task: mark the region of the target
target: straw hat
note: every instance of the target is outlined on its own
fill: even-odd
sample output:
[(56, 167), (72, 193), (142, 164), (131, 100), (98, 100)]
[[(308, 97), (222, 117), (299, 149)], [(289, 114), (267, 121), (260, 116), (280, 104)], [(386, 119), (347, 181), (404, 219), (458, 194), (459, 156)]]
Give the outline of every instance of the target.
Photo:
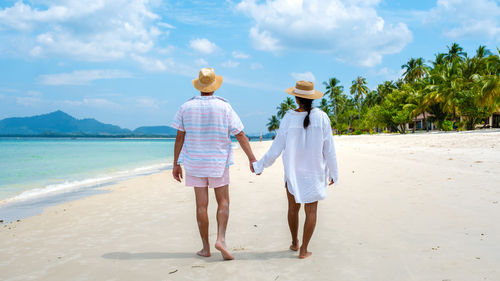
[(297, 81), (295, 87), (291, 87), (285, 90), (288, 94), (303, 98), (310, 99), (318, 99), (322, 97), (323, 97), (323, 93), (314, 89), (314, 83), (309, 81)]
[(221, 85), (223, 80), (222, 76), (217, 75), (216, 76), (213, 68), (202, 68), (199, 73), (199, 77), (193, 80), (192, 81), (193, 86), (199, 91), (208, 93), (217, 90)]

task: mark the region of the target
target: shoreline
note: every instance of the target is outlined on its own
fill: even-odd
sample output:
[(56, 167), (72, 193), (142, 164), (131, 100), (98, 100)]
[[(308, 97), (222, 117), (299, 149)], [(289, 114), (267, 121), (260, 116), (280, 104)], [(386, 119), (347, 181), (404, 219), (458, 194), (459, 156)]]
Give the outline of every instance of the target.
[(13, 196), (2, 199), (0, 199), (0, 220), (6, 223), (34, 216), (42, 213), (45, 208), (80, 199), (106, 192), (98, 189), (105, 187), (114, 185), (127, 180), (159, 173), (165, 170), (171, 170), (173, 165), (164, 162), (143, 166), (134, 168), (130, 170), (123, 170), (109, 174), (100, 174), (86, 179), (70, 181), (66, 181), (62, 183), (46, 185), (43, 187), (25, 190)]
[[(66, 181), (62, 183), (46, 185), (43, 187), (26, 190), (7, 198), (0, 199), (0, 220), (6, 223), (31, 217), (42, 213), (45, 208), (81, 199), (106, 192), (100, 189), (117, 184), (121, 182), (154, 174), (160, 173), (163, 171), (172, 169), (172, 164), (169, 164), (173, 158), (166, 162), (154, 163), (144, 166), (137, 167), (108, 174), (101, 173), (93, 177), (79, 180), (70, 181)], [(233, 142), (233, 152), (239, 149), (239, 145)]]

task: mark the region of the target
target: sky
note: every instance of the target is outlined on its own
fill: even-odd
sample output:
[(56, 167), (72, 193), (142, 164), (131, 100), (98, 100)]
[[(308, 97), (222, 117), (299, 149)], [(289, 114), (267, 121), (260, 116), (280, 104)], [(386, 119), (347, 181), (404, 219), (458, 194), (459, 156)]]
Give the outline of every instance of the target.
[(370, 88), (375, 89), (378, 84), (401, 76), (401, 66), (411, 58), (422, 57), (429, 62), (437, 52), (446, 52), (451, 43), (458, 42), (470, 56), (482, 44), (495, 53), (500, 43), (500, 0), (438, 0), (404, 1), (382, 0), (240, 0), (212, 1), (190, 0), (23, 0), (1, 0), (0, 5), (0, 118), (36, 115), (61, 110), (77, 118), (92, 118), (131, 129), (141, 126), (170, 125), (178, 106), (198, 93), (191, 83), (202, 67), (212, 67), (225, 80), (216, 94), (229, 100), (250, 134), (265, 132), (268, 118), (276, 112), (276, 106), (288, 95), (283, 91), (299, 80), (314, 81), (316, 90), (325, 91), (323, 83), (333, 76), (339, 79), (347, 92), (353, 80), (358, 76), (366, 77)]

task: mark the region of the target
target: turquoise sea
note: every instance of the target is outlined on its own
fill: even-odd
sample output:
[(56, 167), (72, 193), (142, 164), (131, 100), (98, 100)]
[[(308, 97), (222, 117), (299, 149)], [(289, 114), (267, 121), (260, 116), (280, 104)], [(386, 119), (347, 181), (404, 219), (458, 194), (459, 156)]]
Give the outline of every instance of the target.
[(172, 162), (174, 139), (123, 139), (79, 138), (75, 139), (65, 138), (0, 138), (0, 203), (20, 201), (48, 196), (82, 189), (92, 186), (100, 185), (137, 175), (146, 174), (170, 168)]

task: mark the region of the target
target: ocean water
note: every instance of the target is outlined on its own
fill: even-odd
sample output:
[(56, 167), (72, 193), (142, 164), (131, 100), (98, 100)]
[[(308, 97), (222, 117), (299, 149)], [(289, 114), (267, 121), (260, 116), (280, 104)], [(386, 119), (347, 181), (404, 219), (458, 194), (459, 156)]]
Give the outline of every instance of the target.
[(170, 168), (173, 158), (174, 139), (90, 139), (80, 138), (76, 139), (62, 138), (0, 138), (0, 204), (29, 200), (40, 200), (40, 198), (58, 194), (78, 191), (93, 186), (97, 186), (142, 174), (146, 174)]

